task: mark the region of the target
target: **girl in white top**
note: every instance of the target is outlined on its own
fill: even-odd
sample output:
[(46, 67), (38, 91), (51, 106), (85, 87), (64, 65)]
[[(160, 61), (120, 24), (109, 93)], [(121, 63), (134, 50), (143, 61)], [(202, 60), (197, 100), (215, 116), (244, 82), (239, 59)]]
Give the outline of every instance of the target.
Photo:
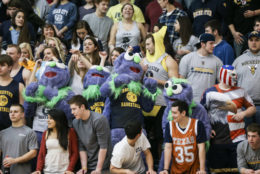
[(68, 122), (66, 116), (64, 112), (60, 110), (53, 109), (48, 112), (48, 127), (47, 131), (43, 134), (40, 151), (38, 157), (37, 166), (37, 170), (32, 174), (41, 174), (41, 170), (43, 170), (45, 174), (72, 174), (78, 158), (78, 153), (77, 142), (72, 142), (78, 139), (77, 138), (75, 131), (71, 128), (68, 127)]

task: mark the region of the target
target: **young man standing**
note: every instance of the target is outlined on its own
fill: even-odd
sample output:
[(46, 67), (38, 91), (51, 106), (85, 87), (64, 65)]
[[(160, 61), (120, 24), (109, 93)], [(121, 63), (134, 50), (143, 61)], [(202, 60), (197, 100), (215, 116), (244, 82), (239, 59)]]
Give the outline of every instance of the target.
[(10, 108), (10, 114), (9, 112), (10, 119), (12, 123), (12, 126), (0, 132), (0, 149), (2, 153), (3, 159), (3, 164), (4, 168), (10, 168), (10, 173), (25, 174), (31, 173), (31, 165), (30, 160), (36, 157), (38, 148), (36, 135), (33, 130), (28, 127), (24, 125), (24, 109), (22, 105), (18, 104), (13, 104)]
[(10, 74), (13, 79), (19, 83), (21, 83), (26, 86), (30, 77), (30, 71), (26, 69), (20, 65), (19, 64), (19, 59), (21, 56), (21, 49), (16, 45), (12, 44), (7, 46), (6, 54), (10, 56), (13, 60), (13, 64), (11, 74)]
[(174, 25), (175, 21), (181, 16), (185, 16), (187, 15), (186, 12), (183, 11), (179, 9), (174, 6), (174, 0), (158, 0), (158, 2), (162, 9), (166, 9), (166, 10), (159, 18), (158, 23), (159, 23), (163, 24), (167, 26), (167, 31), (169, 34), (169, 36), (171, 44), (173, 44), (174, 40), (178, 38), (178, 34), (175, 32)]
[[(202, 122), (195, 119), (189, 118), (188, 113), (189, 108), (187, 103), (183, 102), (184, 101), (176, 100), (172, 105), (171, 111), (172, 115), (172, 121), (166, 124), (165, 135), (165, 148), (164, 152), (165, 156), (164, 161), (164, 170), (159, 173), (162, 174), (166, 174), (170, 173), (172, 174), (177, 173), (202, 174), (206, 174), (205, 167), (205, 154), (206, 156), (205, 147), (205, 142), (207, 141), (206, 134), (204, 126)], [(170, 163), (172, 158), (172, 163)]]
[(244, 141), (239, 144), (237, 148), (237, 157), (239, 172), (242, 174), (255, 174), (260, 173), (260, 162), (259, 164), (260, 158), (260, 125), (255, 123), (251, 123), (247, 128), (247, 140)]
[(72, 113), (75, 117), (73, 121), (73, 127), (76, 131), (79, 139), (79, 147), (80, 159), (82, 168), (79, 173), (101, 174), (102, 171), (109, 169), (110, 158), (111, 154), (111, 143), (110, 130), (108, 122), (106, 118), (102, 115), (98, 113), (93, 112), (87, 109), (88, 105), (86, 99), (80, 95), (76, 95), (69, 100), (69, 102)]
[(17, 82), (10, 77), (11, 69), (12, 71), (13, 61), (11, 57), (7, 55), (0, 55), (0, 130), (1, 130), (5, 129), (11, 126), (11, 122), (9, 118), (9, 109), (12, 104), (17, 103), (23, 104), (23, 100), (22, 93), (24, 86), (20, 83)]
[(124, 129), (125, 129), (126, 136), (119, 142), (114, 146), (114, 149), (112, 155), (110, 169), (111, 173), (116, 173), (120, 174), (125, 173), (144, 173), (145, 171), (145, 167), (144, 163), (142, 159), (141, 152), (145, 152), (144, 153), (146, 160), (146, 162), (148, 166), (148, 170), (147, 174), (153, 174), (157, 173), (153, 170), (153, 158), (151, 153), (149, 149), (150, 148), (150, 144), (148, 140), (142, 132), (142, 127), (140, 122), (136, 121), (131, 121), (127, 122)]
[(200, 48), (195, 52), (190, 53), (186, 55), (182, 58), (180, 62), (179, 69), (180, 78), (186, 78), (191, 84), (193, 91), (194, 100), (198, 102), (200, 102), (201, 97), (204, 90), (212, 86), (216, 83), (218, 73), (222, 65), (223, 65), (221, 60), (217, 57), (213, 55), (213, 54), (215, 39), (213, 35), (207, 33), (203, 33), (199, 38), (200, 42)]
[(208, 153), (208, 159), (209, 163), (210, 171), (214, 173), (225, 172), (237, 172), (237, 162), (236, 151), (238, 143), (246, 139), (245, 126), (244, 118), (252, 116), (256, 111), (255, 107), (252, 100), (244, 89), (236, 86), (237, 76), (233, 66), (229, 65), (223, 65), (220, 71), (219, 77), (220, 83), (206, 90), (203, 95), (201, 103), (205, 107), (208, 112), (211, 124), (212, 129), (211, 134), (211, 144)]
[(146, 57), (143, 62), (148, 67), (145, 75), (152, 78), (156, 80), (159, 88), (161, 90), (161, 94), (158, 95), (156, 99), (154, 108), (152, 112), (145, 118), (146, 129), (149, 141), (150, 141), (152, 146), (151, 150), (156, 164), (160, 159), (161, 151), (160, 147), (163, 142), (163, 136), (161, 124), (164, 111), (166, 107), (165, 100), (163, 94), (163, 89), (165, 84), (168, 79), (174, 77), (178, 78), (178, 66), (176, 62), (170, 55), (165, 52), (165, 47), (163, 42), (166, 31), (166, 27), (162, 27), (159, 31), (153, 34), (148, 34), (145, 40), (146, 52)]
[[(256, 114), (252, 118), (258, 123), (260, 123), (260, 93), (259, 91), (260, 87), (260, 82), (259, 84), (260, 78), (260, 33), (256, 31), (254, 31), (249, 34), (248, 41), (249, 50), (237, 58), (235, 60), (233, 64), (235, 68), (237, 73), (238, 81), (237, 86), (244, 88), (249, 95), (252, 99), (255, 105), (257, 110)], [(248, 121), (250, 120), (245, 120)]]
[(209, 20), (205, 25), (205, 33), (207, 33), (212, 34), (215, 38), (215, 44), (213, 52), (214, 55), (221, 59), (224, 65), (232, 65), (233, 62), (235, 57), (233, 49), (223, 38), (221, 34), (221, 23), (217, 20)]
[(83, 19), (84, 20), (88, 23), (95, 36), (99, 38), (102, 42), (103, 47), (106, 52), (108, 49), (108, 43), (110, 31), (113, 24), (113, 20), (106, 16), (107, 11), (109, 6), (109, 0), (95, 0), (96, 12), (84, 16)]

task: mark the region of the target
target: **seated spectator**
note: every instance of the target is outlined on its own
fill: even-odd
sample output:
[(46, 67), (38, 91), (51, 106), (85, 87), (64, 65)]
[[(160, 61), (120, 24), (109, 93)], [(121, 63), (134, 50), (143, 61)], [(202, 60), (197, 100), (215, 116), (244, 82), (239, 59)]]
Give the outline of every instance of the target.
[(260, 165), (259, 161), (260, 153), (260, 125), (256, 123), (251, 123), (247, 128), (247, 140), (244, 141), (238, 144), (237, 151), (237, 159), (239, 171), (242, 174), (256, 174), (260, 172)]
[(229, 44), (224, 40), (223, 39), (221, 32), (221, 24), (219, 21), (215, 20), (209, 20), (205, 25), (205, 33), (208, 33), (214, 35), (215, 39), (215, 44), (213, 52), (214, 55), (221, 59), (224, 65), (232, 65), (233, 62), (235, 58), (235, 55), (233, 49), (230, 44)]
[(132, 19), (134, 12), (134, 8), (132, 4), (130, 3), (125, 3), (122, 7), (121, 11), (122, 13), (122, 21), (119, 22), (114, 24), (111, 30), (110, 37), (109, 45), (110, 51), (112, 51), (114, 47), (120, 47), (126, 50), (130, 46), (135, 47), (133, 46), (138, 46), (140, 41), (145, 39), (146, 34), (143, 25), (132, 20)]
[(75, 4), (70, 2), (68, 1), (70, 0), (58, 0), (58, 2), (51, 7), (48, 17), (48, 23), (52, 24), (53, 25), (55, 30), (58, 37), (63, 39), (66, 41), (67, 41), (72, 38), (72, 28), (74, 25), (77, 19), (77, 8)]
[(148, 140), (144, 134), (142, 132), (142, 128), (141, 123), (135, 120), (136, 121), (130, 121), (126, 124), (124, 128), (126, 136), (119, 142), (115, 145), (113, 151), (111, 160), (110, 171), (112, 173), (119, 173), (117, 174), (126, 173), (144, 173), (146, 169), (142, 158), (142, 152), (144, 153), (148, 169), (147, 173), (151, 174), (155, 174), (156, 173), (153, 169), (153, 158), (151, 153), (149, 149), (151, 146)]
[(79, 95), (76, 95), (69, 100), (69, 102), (72, 113), (75, 117), (72, 124), (77, 133), (79, 140), (79, 149), (81, 165), (81, 170), (77, 173), (84, 173), (88, 172), (89, 173), (93, 172), (94, 173), (98, 173), (105, 172), (109, 167), (110, 158), (111, 154), (111, 141), (109, 124), (106, 118), (102, 115), (98, 113), (94, 112), (88, 110), (88, 104), (85, 98)]
[(93, 13), (96, 11), (96, 8), (94, 4), (94, 0), (85, 0), (86, 4), (85, 5), (78, 8), (79, 18), (79, 20), (82, 20), (84, 16), (88, 14)]
[(13, 104), (10, 108), (9, 116), (12, 124), (9, 128), (5, 129), (0, 132), (0, 149), (3, 157), (3, 161), (4, 173), (6, 173), (5, 169), (6, 170), (10, 170), (9, 173), (16, 174), (27, 174), (31, 173), (31, 165), (30, 160), (36, 157), (38, 148), (36, 135), (33, 130), (28, 127), (24, 125), (24, 109), (22, 105), (18, 104)]
[[(111, 18), (114, 22), (118, 22), (122, 20), (123, 20), (122, 10), (122, 6), (123, 7), (125, 3), (131, 3), (130, 0), (120, 0), (120, 3), (114, 6), (110, 7), (107, 13), (107, 16)], [(135, 5), (132, 5), (133, 9), (133, 13), (132, 17), (131, 17), (133, 21), (135, 21), (139, 23), (145, 23), (145, 20), (142, 12), (140, 8)]]
[(67, 118), (64, 112), (60, 110), (53, 109), (48, 112), (48, 129), (43, 133), (42, 138), (41, 145), (38, 157), (36, 171), (32, 174), (41, 174), (42, 171), (47, 174), (47, 173), (64, 174), (73, 174), (74, 168), (78, 159), (79, 154), (78, 153), (78, 144), (77, 137), (76, 133), (73, 128), (69, 128)]
[(34, 47), (35, 41), (35, 34), (33, 28), (30, 24), (27, 24), (25, 14), (22, 10), (17, 10), (13, 15), (11, 20), (10, 20), (3, 22), (3, 23), (0, 28), (0, 37), (2, 37), (2, 48), (6, 50), (7, 49), (7, 45), (12, 44), (18, 44), (25, 42), (30, 43), (31, 46)]
[(195, 45), (199, 42), (198, 38), (193, 35), (192, 34), (192, 26), (190, 21), (188, 17), (186, 16), (181, 16), (176, 20), (174, 24), (174, 28), (175, 32), (179, 33), (180, 37), (178, 39), (174, 40), (173, 47), (173, 48), (176, 53), (176, 58), (179, 59), (180, 59), (185, 55), (196, 50), (196, 46)]
[(82, 21), (77, 22), (76, 26), (75, 26), (71, 43), (71, 49), (76, 50), (80, 50), (80, 52), (83, 52), (83, 43), (86, 37), (90, 36), (96, 38), (96, 39), (98, 42), (98, 43), (100, 50), (103, 50), (102, 42), (96, 37), (95, 36), (90, 28), (89, 24), (85, 21), (81, 20)]

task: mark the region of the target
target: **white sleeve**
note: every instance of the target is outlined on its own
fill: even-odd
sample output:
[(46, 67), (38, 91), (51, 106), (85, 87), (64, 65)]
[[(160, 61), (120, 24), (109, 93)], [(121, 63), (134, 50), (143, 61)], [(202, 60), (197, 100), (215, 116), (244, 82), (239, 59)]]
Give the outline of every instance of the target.
[(149, 148), (151, 148), (151, 146), (146, 136), (142, 133), (141, 137), (139, 138), (141, 138), (142, 146), (142, 151), (144, 151), (148, 149)]
[(124, 154), (120, 153), (119, 154), (119, 149), (117, 148), (121, 148), (116, 145), (118, 145), (117, 143), (114, 147), (112, 154), (111, 163), (111, 165), (115, 166), (117, 168), (122, 168), (123, 161), (123, 157), (122, 155)]

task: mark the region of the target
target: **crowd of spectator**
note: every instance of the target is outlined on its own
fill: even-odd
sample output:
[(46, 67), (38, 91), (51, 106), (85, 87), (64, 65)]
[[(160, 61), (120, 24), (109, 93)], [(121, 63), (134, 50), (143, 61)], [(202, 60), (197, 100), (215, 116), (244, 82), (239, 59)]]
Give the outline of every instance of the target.
[[(112, 173), (143, 173), (152, 174), (158, 172), (162, 174), (172, 173), (189, 173), (193, 174), (216, 173), (260, 173), (260, 24), (260, 0), (255, 0), (0, 0), (0, 131), (1, 173), (5, 172), (15, 174), (32, 174)], [(111, 142), (111, 132), (114, 128), (109, 119), (96, 110), (92, 110), (88, 101), (83, 94), (87, 72), (94, 68), (111, 73), (111, 79), (116, 78), (115, 60), (126, 51), (127, 56), (138, 55), (141, 59), (137, 61), (134, 56), (133, 60), (142, 67), (142, 79), (151, 78), (156, 81), (160, 93), (153, 102), (151, 112), (144, 112), (140, 106), (133, 110), (129, 107), (124, 115), (141, 114), (142, 120), (126, 120), (120, 128), (124, 129), (123, 139), (119, 138), (116, 144)], [(69, 77), (58, 83), (63, 83), (72, 90), (73, 95), (66, 103), (66, 113), (59, 108), (52, 108), (40, 102), (34, 106), (27, 105), (28, 95), (25, 91), (39, 82), (39, 89), (43, 87), (41, 80), (45, 69), (54, 66), (68, 70)], [(162, 125), (163, 115), (168, 104), (164, 97), (168, 87), (168, 80), (173, 78), (186, 79), (192, 87), (194, 103), (190, 104), (176, 99), (171, 106), (169, 116), (172, 120)], [(191, 118), (190, 109), (195, 102), (200, 103), (206, 113), (211, 125), (205, 125), (202, 120)], [(120, 94), (119, 103), (124, 100), (134, 103), (138, 99)], [(120, 107), (111, 105), (111, 114), (123, 115)], [(46, 93), (35, 88), (37, 101), (48, 100), (38, 97)], [(173, 94), (179, 94), (183, 88), (175, 85)], [(56, 99), (65, 95), (57, 92), (57, 96), (50, 96)], [(51, 86), (53, 93), (61, 87)], [(30, 117), (27, 113), (34, 113)]]

